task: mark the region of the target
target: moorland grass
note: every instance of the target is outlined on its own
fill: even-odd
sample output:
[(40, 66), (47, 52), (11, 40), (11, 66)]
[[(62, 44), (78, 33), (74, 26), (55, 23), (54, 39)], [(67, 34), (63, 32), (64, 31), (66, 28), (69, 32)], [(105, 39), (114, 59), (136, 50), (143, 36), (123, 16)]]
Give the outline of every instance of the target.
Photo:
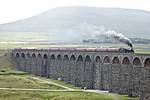
[(24, 91), (5, 91), (1, 92), (0, 90), (0, 100), (116, 100), (117, 97), (119, 99), (117, 100), (139, 100), (136, 98), (131, 98), (124, 96), (118, 96), (116, 95), (118, 97), (113, 96), (104, 94), (102, 92), (101, 94), (86, 92), (60, 92), (56, 91), (58, 92), (40, 92)]

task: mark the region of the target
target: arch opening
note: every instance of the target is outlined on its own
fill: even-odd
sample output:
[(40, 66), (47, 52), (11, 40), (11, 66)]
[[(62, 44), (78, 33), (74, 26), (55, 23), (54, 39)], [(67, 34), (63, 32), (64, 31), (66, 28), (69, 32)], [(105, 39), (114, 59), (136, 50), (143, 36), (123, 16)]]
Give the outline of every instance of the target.
[(67, 56), (66, 54), (63, 58), (63, 60), (69, 60), (68, 54)]
[(50, 58), (51, 60), (55, 60), (55, 55), (53, 53)]
[(127, 65), (131, 64), (129, 59), (130, 58), (126, 57), (124, 58), (123, 59), (122, 64)]
[(36, 55), (33, 53), (31, 58), (36, 58)]
[(147, 58), (144, 63), (144, 67), (146, 67), (150, 68), (150, 58)]
[(46, 59), (48, 58), (47, 54), (44, 54), (43, 58)]
[(91, 59), (89, 55), (87, 55), (85, 59), (85, 62), (91, 62)]
[(118, 57), (114, 57), (113, 60), (113, 64), (120, 64), (120, 61)]
[(18, 58), (20, 57), (19, 53), (16, 53), (15, 57)]
[(71, 61), (75, 61), (76, 59), (74, 55), (73, 54), (70, 58)]
[(39, 53), (37, 57), (39, 58), (42, 58), (42, 55), (40, 54)]
[(109, 64), (110, 62), (110, 60), (108, 56), (106, 56), (103, 61), (105, 65), (106, 64)]
[(135, 58), (133, 61), (133, 65), (136, 66), (141, 66), (142, 64), (139, 58)]
[(24, 58), (25, 58), (25, 54), (23, 53), (21, 53), (21, 57)]
[(98, 55), (95, 59), (95, 62), (99, 63), (97, 62), (102, 63), (101, 59)]
[(80, 55), (79, 54), (77, 61), (78, 62), (82, 62), (83, 61), (83, 57)]
[(27, 58), (30, 58), (30, 54), (28, 53), (26, 54)]
[(58, 55), (57, 58), (57, 60), (62, 60), (62, 59), (61, 55)]

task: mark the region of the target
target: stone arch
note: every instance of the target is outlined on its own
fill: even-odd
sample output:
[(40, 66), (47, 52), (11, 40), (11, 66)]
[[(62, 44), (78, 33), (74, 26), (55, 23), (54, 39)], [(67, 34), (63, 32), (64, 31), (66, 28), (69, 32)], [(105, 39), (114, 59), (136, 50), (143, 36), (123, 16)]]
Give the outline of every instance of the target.
[(91, 59), (89, 55), (88, 54), (85, 58), (85, 62), (91, 62)]
[(115, 64), (120, 64), (120, 61), (118, 57), (114, 57), (112, 63)]
[(98, 55), (97, 57), (96, 55), (95, 62), (100, 63), (102, 63), (101, 59)]
[(83, 60), (83, 58), (80, 54), (77, 59), (77, 62), (82, 62)]
[(31, 57), (32, 58), (36, 58), (36, 56), (34, 52)]
[(34, 52), (31, 57), (31, 72), (32, 74), (36, 74), (37, 68), (36, 69), (37, 64), (36, 59), (36, 54)]
[(131, 64), (129, 58), (128, 57), (124, 57), (122, 63), (122, 64), (126, 65), (130, 65)]
[(42, 68), (43, 64), (42, 55), (39, 53), (37, 56), (37, 73), (35, 74), (42, 76)]
[(55, 55), (53, 53), (50, 57), (51, 60), (55, 60)]
[(63, 60), (69, 60), (69, 59), (68, 55), (64, 55)]
[(103, 60), (104, 64), (109, 64), (110, 62), (110, 58), (107, 56), (103, 58), (105, 59)]
[(30, 54), (28, 52), (26, 55), (27, 58), (30, 58)]
[(150, 58), (147, 58), (144, 63), (144, 67), (146, 67), (150, 68)]
[(47, 54), (44, 54), (43, 57), (43, 63), (42, 72), (42, 76), (47, 76), (47, 78), (49, 73), (48, 62), (48, 58)]
[(25, 58), (25, 54), (23, 53), (21, 53), (21, 57), (24, 58)]
[(20, 58), (19, 60), (20, 55), (21, 54), (17, 53), (15, 55), (16, 60), (15, 58), (16, 62), (16, 67), (19, 71), (21, 69), (20, 66)]
[(140, 58), (136, 57), (135, 57), (132, 62), (134, 63), (132, 63), (133, 65), (132, 73), (134, 73), (133, 77), (132, 75), (132, 79), (133, 93), (135, 94), (132, 94), (132, 91), (130, 95), (137, 96), (138, 96), (138, 95), (140, 91), (140, 83), (142, 82), (140, 82), (143, 77), (143, 71), (142, 64)]
[(58, 77), (57, 70), (57, 66), (58, 64), (56, 60), (55, 54), (51, 54), (50, 57), (50, 65), (49, 63), (50, 67), (50, 78), (57, 79), (58, 78), (57, 75)]
[[(77, 57), (77, 61), (76, 64), (77, 64), (75, 69), (76, 73), (75, 80), (75, 85), (78, 86), (82, 86), (83, 85), (84, 77), (83, 79), (84, 71), (84, 64), (83, 60), (84, 62), (82, 55), (80, 55)], [(77, 82), (77, 80), (78, 80), (78, 81)]]
[(135, 66), (141, 66), (142, 65), (141, 61), (137, 56), (135, 59), (134, 57), (133, 64)]
[(43, 58), (45, 59), (49, 59), (48, 58), (47, 54), (44, 54)]
[(133, 80), (131, 76), (132, 76), (133, 68), (133, 66), (132, 66), (129, 58), (128, 57), (124, 57), (122, 60), (121, 69), (120, 73), (121, 73), (120, 77), (122, 81), (120, 81), (120, 85), (121, 83), (120, 87), (121, 91), (118, 91), (123, 94), (129, 93), (128, 92), (130, 88), (130, 84), (131, 86), (132, 80)]
[(84, 77), (83, 82), (84, 86), (88, 88), (92, 88), (93, 86), (93, 64), (90, 56), (88, 54), (85, 58), (84, 67), (83, 65), (84, 70), (83, 68), (84, 74), (83, 72), (84, 76), (82, 77)]
[(29, 72), (31, 71), (31, 67), (30, 69), (31, 65), (30, 67), (31, 62), (30, 55), (28, 52), (26, 55), (26, 71)]
[(111, 68), (109, 72), (110, 74), (110, 82), (111, 80), (110, 85), (110, 89), (108, 89), (112, 92), (117, 92), (115, 93), (119, 92), (120, 84), (120, 77), (121, 71), (120, 73), (121, 69), (121, 66), (120, 68), (121, 64), (119, 57), (115, 56), (114, 58), (113, 56)]
[(18, 58), (20, 57), (20, 54), (18, 53), (16, 53), (15, 57)]
[(66, 82), (70, 82), (70, 64), (69, 66), (70, 62), (69, 64), (69, 59), (68, 55), (64, 55), (63, 57), (63, 61), (61, 67), (61, 75), (64, 81)]
[(94, 74), (94, 79), (93, 88), (96, 89), (101, 89), (102, 87), (101, 88), (102, 84), (102, 72), (101, 74), (102, 70), (102, 61), (100, 57), (101, 56), (96, 56), (95, 61), (94, 68), (94, 72), (93, 76)]
[(20, 65), (21, 63), (20, 68), (22, 71), (26, 71), (26, 65), (25, 54), (23, 53), (21, 53), (21, 58)]
[(60, 54), (57, 56), (57, 60), (62, 60), (62, 58)]
[(71, 55), (70, 59), (71, 61), (75, 61), (76, 59), (77, 58), (73, 55)]
[(57, 78), (62, 78), (62, 71), (63, 67), (62, 56), (59, 54), (58, 53), (56, 60), (57, 58), (56, 63), (56, 68), (57, 74)]
[(37, 58), (42, 58), (42, 55), (40, 54), (38, 54)]
[(75, 55), (71, 55), (70, 60), (70, 75), (71, 79), (70, 77), (70, 83), (75, 84), (75, 80), (77, 75), (76, 74), (76, 59)]

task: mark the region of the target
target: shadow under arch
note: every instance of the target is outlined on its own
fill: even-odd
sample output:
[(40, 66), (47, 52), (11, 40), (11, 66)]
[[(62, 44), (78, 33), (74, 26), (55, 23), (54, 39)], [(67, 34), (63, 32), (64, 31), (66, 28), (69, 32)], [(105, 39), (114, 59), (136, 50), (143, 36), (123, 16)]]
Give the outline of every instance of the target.
[(150, 68), (150, 58), (147, 58), (144, 63), (144, 67), (146, 67)]
[(50, 60), (55, 60), (55, 55), (53, 53), (50, 57)]
[(15, 57), (18, 58), (20, 57), (20, 54), (18, 53), (16, 53)]
[(43, 58), (46, 59), (48, 59), (48, 55), (46, 54), (44, 54)]
[(37, 64), (36, 68), (37, 66), (36, 75), (42, 76), (42, 68), (43, 64), (42, 55), (39, 53), (37, 56)]
[(27, 58), (30, 58), (30, 54), (28, 52), (26, 55)]
[(60, 54), (58, 55), (57, 56), (57, 60), (62, 60), (62, 58)]
[(105, 56), (103, 62), (105, 64), (109, 64), (110, 62), (110, 58), (107, 56)]
[(43, 56), (43, 63), (42, 72), (42, 76), (48, 76), (46, 77), (50, 76), (47, 74), (49, 74), (48, 61), (48, 56), (49, 55), (45, 54)]
[(69, 59), (68, 55), (64, 55), (63, 60), (66, 60), (64, 61), (68, 60), (69, 60)]
[(71, 55), (70, 60), (70, 83), (75, 84), (76, 84), (77, 81), (78, 83), (78, 79), (76, 77), (76, 59), (75, 55)]
[(95, 61), (97, 63), (102, 63), (101, 58), (98, 56), (96, 56)]
[(23, 53), (21, 53), (21, 58), (25, 58), (25, 54)]
[(42, 58), (42, 56), (43, 55), (39, 54), (38, 53), (37, 58)]
[(77, 58), (76, 66), (75, 70), (76, 74), (75, 79), (75, 86), (82, 86), (83, 84), (83, 79), (84, 69), (84, 65), (83, 58), (80, 54)]
[(120, 61), (118, 57), (114, 57), (112, 63), (113, 64), (120, 64)]
[(129, 58), (128, 57), (124, 57), (122, 61), (122, 64), (125, 65), (130, 65), (131, 64)]
[(29, 71), (33, 74), (36, 74), (37, 69), (36, 71), (37, 68), (35, 67), (37, 66), (36, 55), (34, 52), (31, 57), (31, 71)]
[(83, 62), (83, 58), (80, 54), (77, 59), (77, 62)]
[(75, 61), (76, 59), (75, 55), (71, 55), (70, 60), (71, 61)]
[(29, 72), (31, 71), (31, 64), (30, 66), (31, 62), (31, 58), (30, 60), (31, 57), (29, 53), (27, 53), (26, 56), (27, 60), (26, 58), (26, 71)]
[(36, 58), (36, 56), (34, 52), (31, 57), (32, 58)]
[(134, 57), (133, 64), (135, 66), (141, 66), (142, 65), (141, 61), (137, 56), (135, 59)]
[(91, 62), (91, 59), (89, 55), (88, 54), (85, 58), (85, 62)]

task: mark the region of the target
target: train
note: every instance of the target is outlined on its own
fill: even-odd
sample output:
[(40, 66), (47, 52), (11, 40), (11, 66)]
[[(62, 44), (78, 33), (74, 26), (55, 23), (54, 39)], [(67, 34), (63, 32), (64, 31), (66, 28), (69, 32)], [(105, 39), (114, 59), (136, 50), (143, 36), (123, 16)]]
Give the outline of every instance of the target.
[(26, 51), (26, 50), (35, 51), (63, 51), (74, 52), (78, 51), (79, 52), (103, 52), (118, 53), (134, 53), (134, 49), (132, 48), (70, 48), (66, 47), (68, 48), (54, 48), (40, 49), (23, 49), (19, 48), (19, 49), (14, 49), (16, 50), (20, 50), (20, 49)]

